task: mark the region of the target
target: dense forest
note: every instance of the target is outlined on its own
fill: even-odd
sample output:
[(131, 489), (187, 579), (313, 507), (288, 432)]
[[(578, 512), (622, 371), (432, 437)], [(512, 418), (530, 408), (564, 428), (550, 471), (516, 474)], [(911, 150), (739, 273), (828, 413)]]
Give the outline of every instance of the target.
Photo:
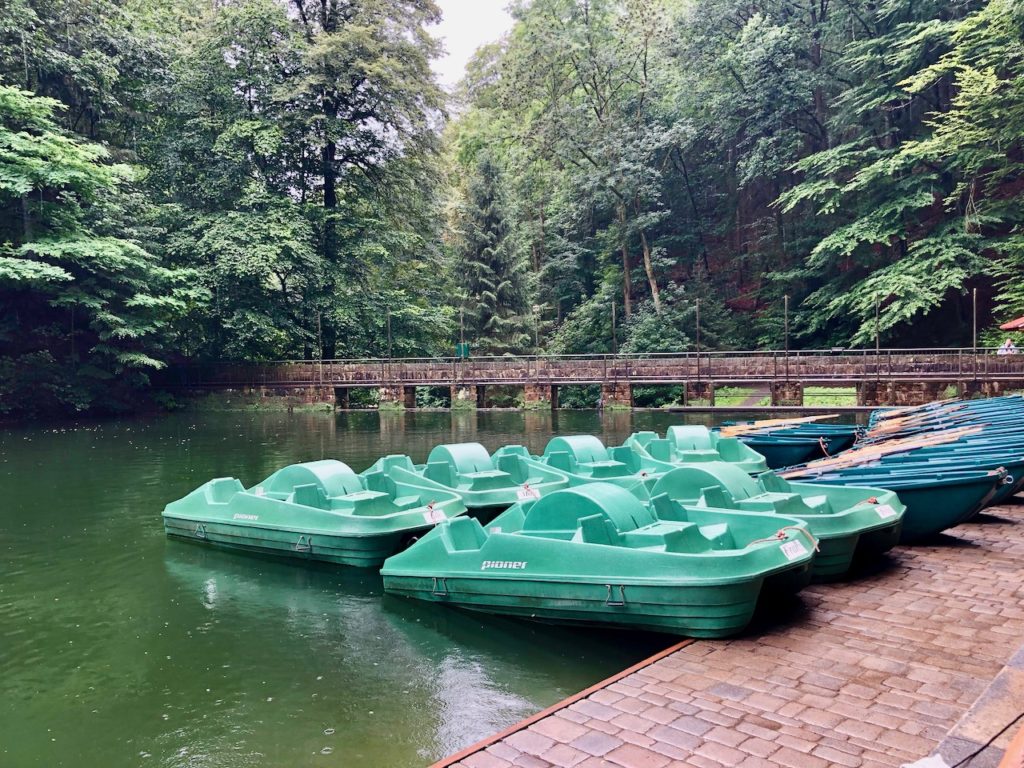
[(873, 346), (877, 326), (884, 346), (970, 344), (974, 289), (984, 329), (1024, 313), (1024, 3), (1008, 0), (523, 0), (511, 3), (515, 25), (505, 39), (479, 49), (455, 93), (444, 93), (431, 71), (439, 9), (424, 0), (6, 0), (0, 17), (0, 413), (115, 411), (143, 401), (162, 369), (189, 361), (449, 354), (462, 334), (478, 354), (677, 351), (693, 348), (699, 298), (703, 348), (771, 347), (782, 343), (783, 298), (788, 296), (793, 346)]

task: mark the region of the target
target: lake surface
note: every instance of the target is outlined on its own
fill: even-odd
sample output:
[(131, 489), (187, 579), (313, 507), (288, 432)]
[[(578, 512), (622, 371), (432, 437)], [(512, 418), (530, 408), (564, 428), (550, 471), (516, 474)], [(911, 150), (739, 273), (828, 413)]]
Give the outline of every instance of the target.
[[(338, 458), (360, 471), (382, 454), (406, 453), (421, 462), (436, 443), (476, 440), (491, 449), (518, 442), (539, 453), (553, 433), (595, 433), (614, 445), (635, 429), (663, 429), (685, 417), (661, 412), (519, 412), (295, 413), (239, 411), (193, 413), (64, 427), (0, 429), (0, 766), (239, 768), (253, 766), (422, 766), (588, 686), (672, 643), (671, 637), (562, 628), (477, 615), (385, 596), (376, 572), (271, 560), (165, 539), (160, 518), (162, 507), (213, 477), (234, 475), (250, 486), (289, 462)], [(711, 416), (687, 416), (690, 422), (710, 423)]]

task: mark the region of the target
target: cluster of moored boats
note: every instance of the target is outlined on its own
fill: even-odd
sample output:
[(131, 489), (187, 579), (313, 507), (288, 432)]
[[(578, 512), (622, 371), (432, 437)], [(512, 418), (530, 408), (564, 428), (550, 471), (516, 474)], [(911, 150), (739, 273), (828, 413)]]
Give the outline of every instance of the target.
[(385, 456), (360, 474), (335, 459), (289, 465), (247, 490), (237, 478), (215, 478), (163, 510), (167, 534), (219, 545), (359, 567), (380, 568), (386, 592), (481, 611), (559, 622), (613, 625), (705, 637), (727, 636), (746, 627), (761, 596), (794, 593), (810, 582), (843, 579), (856, 561), (952, 527), (1018, 491), (1024, 482), (1024, 398), (1010, 397), (982, 401), (944, 401), (916, 408), (875, 411), (867, 427), (822, 424), (815, 418), (729, 424), (716, 431), (697, 426), (670, 426), (664, 438), (652, 432), (635, 432), (621, 446), (606, 447), (598, 438), (584, 435), (553, 437), (539, 457), (520, 446), (505, 446), (491, 454), (477, 442), (436, 446), (422, 465), (403, 455)]

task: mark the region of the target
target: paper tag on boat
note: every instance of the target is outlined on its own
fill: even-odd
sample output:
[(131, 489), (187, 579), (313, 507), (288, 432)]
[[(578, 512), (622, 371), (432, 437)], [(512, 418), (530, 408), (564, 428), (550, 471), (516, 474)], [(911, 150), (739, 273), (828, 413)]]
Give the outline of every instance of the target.
[(791, 561), (807, 553), (808, 551), (800, 540), (794, 539), (783, 543), (780, 548), (780, 549), (787, 559), (787, 560)]
[(493, 534), (497, 534), (502, 532), (502, 530), (501, 526), (493, 526), (488, 529), (489, 533)]
[(896, 510), (891, 505), (885, 504), (881, 504), (875, 507), (875, 509), (881, 519), (886, 520), (896, 516), (897, 514)]
[(447, 518), (442, 510), (429, 509), (422, 514), (426, 522), (435, 524)]
[(525, 485), (517, 489), (517, 496), (518, 500), (522, 501), (534, 499), (538, 499), (542, 496), (538, 490), (527, 485)]
[(265, 491), (264, 487), (260, 486), (257, 486), (254, 490), (254, 495), (262, 497), (263, 496), (265, 496)]

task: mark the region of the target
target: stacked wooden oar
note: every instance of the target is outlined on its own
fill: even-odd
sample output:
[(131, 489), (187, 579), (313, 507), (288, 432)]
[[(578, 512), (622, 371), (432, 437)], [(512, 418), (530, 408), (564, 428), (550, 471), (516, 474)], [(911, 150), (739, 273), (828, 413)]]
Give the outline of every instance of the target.
[(827, 419), (837, 418), (837, 414), (827, 414), (807, 417), (793, 418), (766, 419), (753, 421), (741, 424), (732, 424), (721, 427), (719, 431), (722, 436), (729, 437), (735, 437), (768, 431), (796, 428), (797, 425), (811, 423)]
[(866, 465), (889, 455), (909, 452), (914, 450), (957, 442), (968, 436), (980, 433), (983, 429), (981, 425), (955, 428), (937, 431), (924, 435), (916, 435), (863, 444), (845, 451), (835, 456), (813, 461), (801, 466), (781, 471), (777, 474), (787, 478), (801, 478), (810, 477), (827, 472)]

